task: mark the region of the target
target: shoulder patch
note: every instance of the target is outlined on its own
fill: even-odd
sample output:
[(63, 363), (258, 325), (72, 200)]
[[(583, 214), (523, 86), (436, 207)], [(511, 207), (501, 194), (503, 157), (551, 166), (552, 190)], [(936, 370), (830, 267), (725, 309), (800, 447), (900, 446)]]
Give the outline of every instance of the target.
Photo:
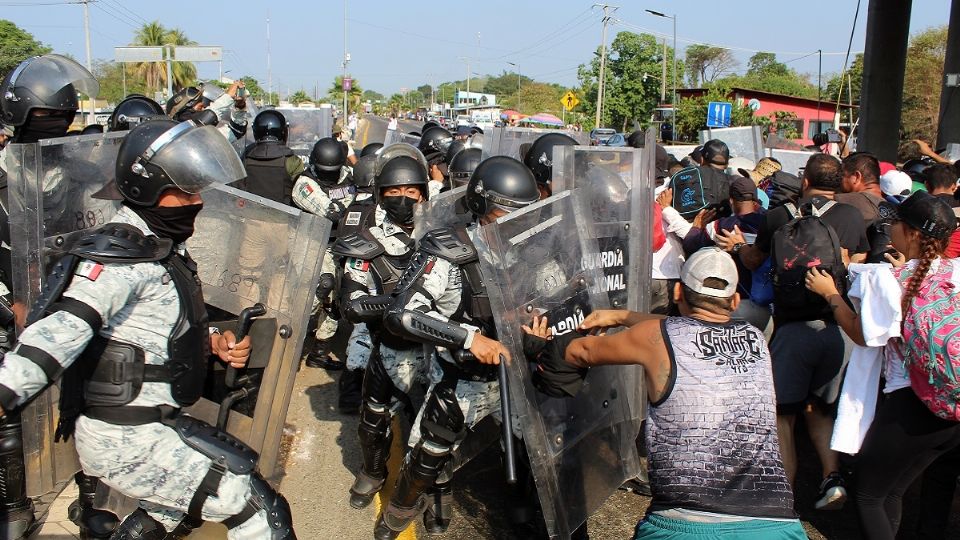
[(352, 269), (365, 272), (369, 269), (370, 265), (369, 261), (357, 258), (350, 258), (347, 263)]
[(84, 277), (91, 281), (96, 281), (105, 266), (101, 263), (96, 262), (89, 260), (84, 260), (79, 263), (75, 271), (75, 275)]
[(305, 198), (310, 196), (313, 192), (312, 187), (306, 182), (302, 182), (299, 188), (300, 195)]

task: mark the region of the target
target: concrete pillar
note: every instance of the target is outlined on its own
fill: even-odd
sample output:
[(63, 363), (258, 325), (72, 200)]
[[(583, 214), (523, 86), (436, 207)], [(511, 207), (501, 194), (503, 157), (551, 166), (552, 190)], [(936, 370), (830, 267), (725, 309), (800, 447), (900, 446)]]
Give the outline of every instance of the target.
[(952, 0), (948, 31), (947, 46), (944, 67), (944, 78), (941, 98), (939, 118), (940, 118), (936, 148), (943, 148), (949, 143), (960, 143), (960, 86), (946, 87), (946, 74), (960, 74), (960, 0)]
[(904, 77), (912, 0), (870, 0), (868, 10), (858, 139), (857, 144), (858, 150), (872, 152), (882, 161), (896, 162), (900, 127)]

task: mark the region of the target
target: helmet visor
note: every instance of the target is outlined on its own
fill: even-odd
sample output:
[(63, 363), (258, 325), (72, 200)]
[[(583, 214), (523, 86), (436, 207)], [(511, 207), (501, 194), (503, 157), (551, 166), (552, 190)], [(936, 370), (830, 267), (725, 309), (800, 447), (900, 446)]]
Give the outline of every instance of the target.
[(203, 99), (213, 102), (214, 101), (223, 95), (224, 95), (225, 91), (221, 88), (211, 82), (208, 82), (201, 85), (202, 95)]
[(214, 126), (197, 126), (190, 122), (183, 122), (166, 132), (154, 142), (144, 155), (150, 163), (160, 167), (177, 187), (187, 193), (199, 193), (219, 184), (227, 184), (241, 179), (246, 176), (244, 167), (235, 149)]
[(416, 148), (408, 144), (402, 143), (397, 143), (381, 149), (377, 154), (377, 158), (374, 169), (376, 176), (379, 176), (385, 164), (396, 157), (406, 156), (414, 159), (420, 163), (426, 173), (429, 177), (429, 167), (427, 161), (422, 153)]
[(92, 98), (99, 93), (100, 86), (92, 74), (84, 67), (72, 59), (56, 54), (51, 54), (32, 58), (24, 61), (11, 74), (7, 95), (3, 98), (10, 100), (18, 100), (13, 90), (19, 87), (27, 88), (35, 95), (54, 95), (68, 85), (73, 85), (76, 90)]

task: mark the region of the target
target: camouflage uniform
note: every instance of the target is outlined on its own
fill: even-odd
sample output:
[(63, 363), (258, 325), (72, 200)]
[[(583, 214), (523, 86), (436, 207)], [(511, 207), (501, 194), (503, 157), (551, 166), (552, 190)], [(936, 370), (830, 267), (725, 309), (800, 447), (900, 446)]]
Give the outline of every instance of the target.
[[(169, 530), (181, 521), (212, 460), (187, 446), (173, 429), (157, 422), (127, 426), (108, 423), (81, 415), (77, 421), (75, 435), (77, 452), (85, 474), (100, 477), (105, 484), (127, 496), (140, 499), (142, 508)], [(168, 358), (168, 340), (180, 313), (181, 303), (178, 293), (165, 268), (160, 263), (107, 264), (101, 265), (86, 261), (81, 264), (62, 297), (77, 300), (94, 309), (102, 319), (101, 336), (117, 342), (134, 344), (143, 350), (146, 365), (162, 366)], [(94, 336), (90, 326), (79, 317), (66, 311), (57, 311), (26, 328), (13, 351), (7, 354), (0, 366), (0, 401), (7, 411), (20, 405), (47, 386), (80, 356)], [(251, 496), (251, 475), (236, 475), (226, 471), (216, 494), (206, 499), (202, 514), (203, 519), (218, 522), (241, 513)], [(125, 406), (179, 408), (167, 383), (144, 382), (136, 398)], [(229, 539), (268, 538), (270, 529), (267, 512), (262, 509), (251, 518), (228, 532)], [(111, 222), (129, 224), (151, 235), (142, 219), (124, 206)], [(48, 360), (38, 365), (36, 349)]]

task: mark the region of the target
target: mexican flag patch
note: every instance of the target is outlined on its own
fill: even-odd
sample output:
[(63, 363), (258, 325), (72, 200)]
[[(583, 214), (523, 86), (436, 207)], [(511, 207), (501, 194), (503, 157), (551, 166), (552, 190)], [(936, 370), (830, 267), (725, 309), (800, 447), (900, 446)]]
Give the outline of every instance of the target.
[(369, 262), (364, 260), (358, 259), (351, 259), (351, 267), (356, 270), (363, 271), (367, 271), (369, 267)]
[(98, 278), (103, 268), (103, 264), (87, 260), (79, 262), (75, 275), (84, 277), (92, 281), (96, 281)]

